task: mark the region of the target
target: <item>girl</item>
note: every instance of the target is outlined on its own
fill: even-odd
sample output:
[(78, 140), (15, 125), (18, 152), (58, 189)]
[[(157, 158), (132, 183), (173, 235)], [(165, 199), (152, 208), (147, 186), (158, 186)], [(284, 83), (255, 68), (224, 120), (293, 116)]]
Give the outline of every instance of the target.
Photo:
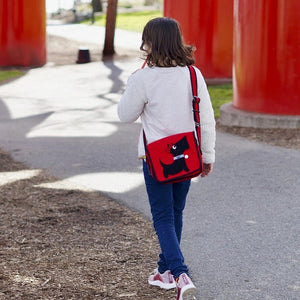
[[(142, 35), (142, 43), (140, 49), (145, 52), (147, 67), (139, 70), (129, 77), (126, 89), (118, 105), (118, 114), (121, 121), (131, 123), (141, 117), (142, 127), (149, 143), (173, 134), (184, 132), (193, 131), (195, 127), (192, 110), (192, 94), (189, 70), (186, 66), (194, 64), (193, 47), (184, 44), (179, 25), (175, 20), (168, 18), (157, 18), (147, 22)], [(142, 131), (141, 132), (138, 147), (139, 158), (143, 158), (143, 169), (145, 182), (152, 215), (153, 223), (159, 241), (161, 252), (159, 256), (158, 267), (148, 279), (149, 284), (158, 286), (167, 289), (177, 287), (177, 300), (194, 299), (196, 289), (189, 276), (189, 271), (184, 262), (184, 258), (180, 248), (180, 244), (182, 229), (182, 217), (187, 195), (190, 185), (190, 180), (169, 184), (159, 184), (151, 176), (145, 160), (145, 154)], [(203, 157), (203, 170), (200, 177), (206, 177), (212, 170), (215, 157), (215, 123), (214, 114), (205, 82), (199, 69), (195, 68), (197, 76), (198, 94), (200, 98), (201, 146)]]

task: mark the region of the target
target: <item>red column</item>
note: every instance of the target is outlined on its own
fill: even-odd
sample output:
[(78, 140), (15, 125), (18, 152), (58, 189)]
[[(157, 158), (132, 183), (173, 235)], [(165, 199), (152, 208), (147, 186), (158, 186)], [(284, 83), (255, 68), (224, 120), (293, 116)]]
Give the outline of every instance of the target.
[(254, 112), (270, 114), (295, 115), (300, 115), (300, 0), (290, 0), (286, 1), (278, 0), (235, 0), (234, 7), (234, 58), (233, 79), (234, 93), (233, 106), (239, 109)]
[(43, 66), (46, 62), (46, 23), (45, 0), (0, 0), (0, 66)]
[(187, 44), (192, 44), (198, 49), (195, 53), (196, 59), (196, 64), (201, 70), (206, 78), (232, 78), (232, 51), (233, 29), (233, 0), (164, 0), (164, 16), (174, 18), (180, 23), (184, 38)]

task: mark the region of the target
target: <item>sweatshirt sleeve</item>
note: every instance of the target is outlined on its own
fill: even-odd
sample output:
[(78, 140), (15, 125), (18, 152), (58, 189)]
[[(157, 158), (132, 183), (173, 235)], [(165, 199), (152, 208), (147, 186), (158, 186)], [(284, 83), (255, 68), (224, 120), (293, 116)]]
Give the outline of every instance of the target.
[(128, 123), (132, 123), (137, 120), (143, 111), (145, 105), (147, 101), (146, 92), (145, 88), (141, 80), (139, 80), (140, 71), (136, 72), (129, 77), (125, 91), (122, 96), (118, 105), (118, 113), (119, 119), (123, 122)]
[(211, 101), (205, 81), (200, 71), (197, 69), (198, 91), (198, 95), (200, 98), (200, 113), (201, 135), (201, 147), (203, 158), (203, 163), (215, 163), (215, 145), (216, 137), (215, 122), (214, 113)]

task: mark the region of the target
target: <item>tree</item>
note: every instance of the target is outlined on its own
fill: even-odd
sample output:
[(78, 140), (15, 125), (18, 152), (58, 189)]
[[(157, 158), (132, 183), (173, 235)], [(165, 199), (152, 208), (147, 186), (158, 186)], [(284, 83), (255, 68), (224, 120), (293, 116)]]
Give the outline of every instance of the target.
[(92, 7), (94, 12), (101, 12), (103, 11), (102, 2), (101, 0), (92, 0)]
[(118, 0), (108, 0), (108, 3), (106, 17), (106, 24), (105, 39), (103, 53), (104, 56), (110, 56), (114, 54), (115, 54), (114, 45), (114, 41), (115, 27), (117, 11), (117, 4)]
[(102, 4), (101, 0), (93, 0), (91, 1), (92, 9), (92, 22), (94, 25), (95, 19), (95, 13), (98, 12), (102, 12), (103, 10)]
[(154, 0), (145, 0), (145, 5), (148, 6), (154, 5), (156, 1)]

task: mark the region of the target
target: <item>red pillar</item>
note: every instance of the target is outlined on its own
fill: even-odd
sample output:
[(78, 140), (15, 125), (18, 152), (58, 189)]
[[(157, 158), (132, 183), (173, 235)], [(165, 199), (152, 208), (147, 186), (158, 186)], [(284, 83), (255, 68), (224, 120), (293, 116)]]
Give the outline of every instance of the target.
[(234, 93), (233, 106), (239, 109), (254, 112), (269, 114), (296, 115), (300, 115), (300, 0), (290, 0), (286, 1), (278, 0), (235, 0), (234, 7), (234, 58), (233, 79)]
[(43, 66), (46, 62), (46, 23), (45, 0), (0, 0), (0, 66)]
[(180, 23), (185, 42), (188, 44), (192, 44), (198, 49), (195, 53), (196, 60), (196, 64), (201, 70), (203, 74), (206, 78), (232, 78), (232, 52), (233, 30), (233, 0), (164, 0), (164, 16), (174, 18)]

